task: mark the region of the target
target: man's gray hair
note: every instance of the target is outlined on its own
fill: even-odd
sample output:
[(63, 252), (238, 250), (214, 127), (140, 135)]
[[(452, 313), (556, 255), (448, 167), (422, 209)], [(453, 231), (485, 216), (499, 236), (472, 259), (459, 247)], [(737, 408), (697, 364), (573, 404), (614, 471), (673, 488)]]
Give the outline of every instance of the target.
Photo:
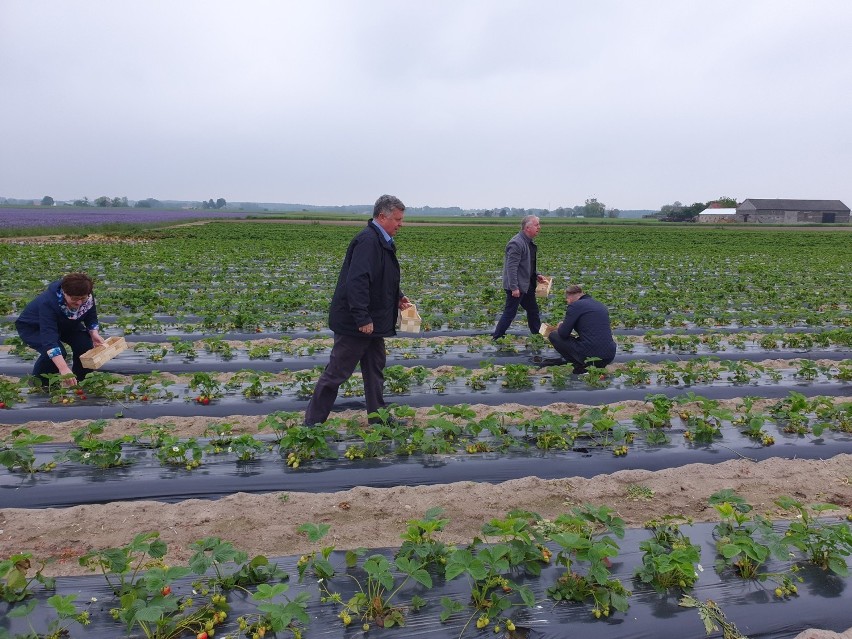
[(378, 198), (374, 206), (373, 214), (373, 218), (381, 217), (390, 217), (392, 211), (395, 210), (404, 211), (406, 207), (399, 198), (391, 195), (384, 194)]
[(572, 284), (567, 287), (565, 291), (566, 295), (579, 294), (583, 293), (582, 287), (576, 284)]
[(534, 215), (527, 215), (522, 218), (521, 225), (521, 229), (524, 230), (533, 220), (538, 220), (538, 216)]

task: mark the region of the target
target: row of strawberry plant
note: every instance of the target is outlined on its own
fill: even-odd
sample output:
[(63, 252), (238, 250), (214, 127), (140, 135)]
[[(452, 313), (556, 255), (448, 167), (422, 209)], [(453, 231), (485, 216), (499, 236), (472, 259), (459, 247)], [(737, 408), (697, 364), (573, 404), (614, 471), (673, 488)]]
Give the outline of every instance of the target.
[[(307, 523), (298, 528), (317, 549), (301, 556), (295, 566), (299, 584), (315, 583), (320, 605), (333, 607), (343, 628), (357, 622), (363, 629), (404, 627), (411, 617), (431, 604), (429, 594), (438, 581), (466, 581), (466, 594), (460, 598), (440, 597), (440, 623), (459, 620), (461, 638), (472, 628), (514, 631), (526, 617), (525, 612), (543, 604), (528, 580), (545, 578), (544, 567), (553, 564), (557, 569), (554, 579), (536, 589), (556, 604), (567, 602), (583, 605), (597, 619), (626, 614), (632, 593), (612, 569), (621, 551), (618, 540), (625, 538), (625, 524), (609, 506), (581, 505), (549, 521), (532, 511), (514, 510), (481, 526), (482, 535), (463, 548), (441, 542), (441, 533), (449, 522), (438, 507), (407, 523), (402, 542), (391, 557), (361, 549), (346, 551), (344, 566), (335, 562), (335, 546), (322, 544), (331, 526)], [(219, 631), (232, 638), (262, 638), (267, 632), (301, 638), (311, 622), (307, 607), (313, 590), (290, 591), (290, 574), (262, 555), (252, 558), (219, 537), (207, 537), (191, 544), (192, 555), (186, 565), (166, 565), (167, 546), (155, 531), (137, 534), (126, 546), (91, 551), (80, 557), (80, 564), (103, 575), (112, 597), (111, 619), (122, 624), (126, 633), (140, 632), (149, 639), (173, 639), (191, 634), (206, 639)], [(778, 602), (794, 599), (808, 572), (800, 570), (805, 563), (843, 579), (848, 576), (847, 558), (852, 552), (852, 531), (845, 522), (823, 518), (838, 507), (830, 504), (806, 504), (783, 495), (774, 500), (779, 509), (797, 516), (785, 530), (777, 529), (732, 490), (721, 491), (708, 498), (722, 520), (714, 527), (716, 573), (772, 586)], [(634, 568), (633, 586), (681, 596), (681, 605), (705, 611), (713, 602), (701, 602), (690, 595), (702, 571), (700, 547), (683, 531), (692, 522), (674, 514), (646, 523), (650, 536), (639, 544), (641, 563)], [(0, 599), (10, 604), (8, 617), (49, 616), (36, 607), (34, 584), (54, 590), (55, 582), (42, 576), (43, 564), (27, 552), (0, 560)], [(76, 595), (54, 596), (46, 601), (58, 617), (47, 622), (49, 637), (70, 635), (74, 624), (89, 625), (90, 613), (75, 606)], [(231, 619), (232, 607), (252, 603), (255, 610)], [(744, 637), (722, 616), (728, 637)], [(420, 584), (415, 594), (403, 587), (409, 583)], [(184, 584), (190, 578), (191, 594)]]
[[(104, 438), (107, 420), (96, 420), (71, 432), (76, 448), (59, 453), (47, 460), (37, 454), (36, 446), (54, 441), (50, 435), (36, 434), (22, 426), (0, 440), (0, 463), (10, 471), (28, 473), (50, 471), (66, 461), (105, 469), (133, 463), (126, 453), (127, 446), (140, 446), (153, 450), (161, 464), (192, 469), (200, 467), (206, 455), (226, 455), (238, 462), (252, 461), (275, 449), (293, 469), (313, 460), (337, 457), (336, 442), (344, 443), (343, 457), (352, 460), (397, 455), (511, 452), (531, 448), (552, 451), (593, 448), (612, 451), (615, 456), (626, 456), (638, 435), (649, 447), (670, 444), (674, 432), (690, 443), (709, 443), (722, 441), (724, 429), (730, 428), (767, 447), (776, 441), (768, 429), (774, 426), (781, 435), (821, 437), (828, 432), (852, 433), (852, 403), (836, 402), (830, 397), (807, 398), (793, 391), (789, 396), (761, 410), (755, 409), (755, 398), (744, 398), (734, 411), (720, 407), (720, 402), (689, 393), (675, 400), (659, 394), (648, 397), (648, 408), (627, 420), (618, 420), (618, 405), (583, 408), (576, 418), (546, 410), (531, 418), (495, 411), (480, 419), (468, 405), (432, 407), (425, 419), (417, 419), (415, 410), (401, 405), (372, 414), (377, 423), (365, 426), (357, 420), (335, 418), (322, 425), (308, 427), (301, 424), (301, 412), (274, 412), (259, 422), (257, 433), (236, 433), (229, 421), (211, 422), (200, 439), (177, 437), (173, 423), (141, 423), (138, 434), (126, 434), (113, 438)], [(273, 434), (273, 442), (259, 437), (267, 429)]]

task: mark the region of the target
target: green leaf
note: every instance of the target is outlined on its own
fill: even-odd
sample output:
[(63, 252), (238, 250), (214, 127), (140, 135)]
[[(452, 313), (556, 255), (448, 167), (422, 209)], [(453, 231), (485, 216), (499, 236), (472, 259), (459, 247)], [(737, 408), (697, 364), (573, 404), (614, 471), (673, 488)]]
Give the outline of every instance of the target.
[(849, 573), (848, 567), (844, 558), (837, 557), (831, 556), (828, 561), (828, 566), (831, 571), (838, 575), (842, 577), (846, 577)]
[(47, 603), (54, 608), (60, 617), (72, 616), (76, 614), (76, 609), (73, 603), (78, 595), (72, 594), (66, 596), (54, 595), (47, 599)]
[(164, 612), (165, 612), (163, 607), (156, 605), (149, 605), (151, 606), (141, 607), (135, 611), (134, 618), (140, 621), (153, 623), (158, 621), (163, 618)]

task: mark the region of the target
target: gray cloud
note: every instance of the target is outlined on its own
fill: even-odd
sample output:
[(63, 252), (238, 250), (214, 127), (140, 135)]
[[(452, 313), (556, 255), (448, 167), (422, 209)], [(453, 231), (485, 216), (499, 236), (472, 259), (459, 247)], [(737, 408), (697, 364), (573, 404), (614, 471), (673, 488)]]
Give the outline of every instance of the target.
[(396, 192), (410, 205), (481, 207), (567, 207), (593, 197), (618, 208), (655, 208), (675, 200), (691, 203), (721, 196), (851, 199), (852, 147), (848, 114), (852, 109), (852, 4), (844, 0), (787, 1), (767, 0), (584, 2), (323, 0), (309, 2), (147, 1), (143, 3), (85, 0), (67, 4), (40, 0), (3, 0), (0, 9), (0, 194), (15, 197), (125, 195), (130, 198), (255, 200), (325, 204), (370, 203), (381, 192)]

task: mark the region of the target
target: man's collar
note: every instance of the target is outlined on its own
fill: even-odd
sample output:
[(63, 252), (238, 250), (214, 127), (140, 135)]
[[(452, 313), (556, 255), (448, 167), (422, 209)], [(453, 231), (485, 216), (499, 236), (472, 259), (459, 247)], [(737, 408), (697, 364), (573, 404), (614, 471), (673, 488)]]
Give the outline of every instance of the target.
[(386, 242), (391, 242), (392, 238), (375, 220), (371, 218), (370, 223), (378, 229), (384, 238)]

